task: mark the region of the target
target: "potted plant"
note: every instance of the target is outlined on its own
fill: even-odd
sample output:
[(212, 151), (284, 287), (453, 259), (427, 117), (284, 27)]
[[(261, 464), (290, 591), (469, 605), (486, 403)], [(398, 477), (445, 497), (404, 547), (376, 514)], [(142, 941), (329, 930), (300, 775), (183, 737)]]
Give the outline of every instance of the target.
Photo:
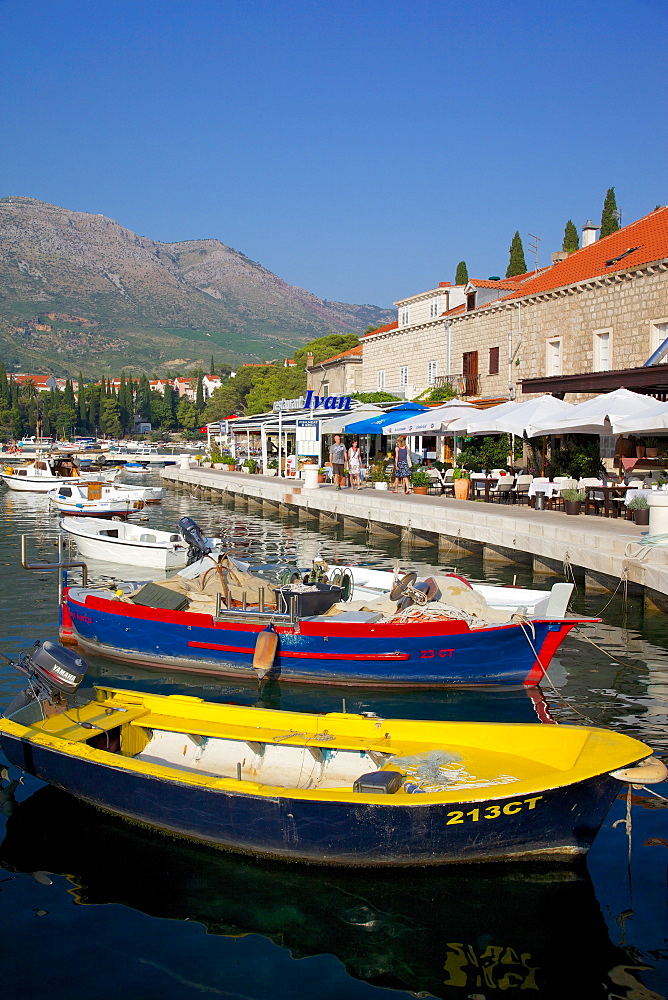
[(635, 450), (636, 458), (641, 458), (645, 457), (645, 444), (641, 438), (634, 438)]
[(410, 481), (415, 494), (427, 495), (427, 489), (431, 481), (429, 476), (425, 469), (418, 467), (411, 472)]
[(654, 458), (658, 457), (658, 439), (655, 437), (649, 437), (645, 439), (645, 453), (647, 458)]
[(374, 488), (380, 490), (387, 490), (388, 486), (388, 480), (386, 472), (386, 463), (384, 462), (374, 464), (371, 469), (370, 477), (374, 485)]
[(220, 462), (220, 466), (221, 470), (233, 471), (236, 464), (235, 459), (230, 455), (225, 454), (221, 456)]
[(468, 499), (470, 487), (470, 472), (462, 468), (455, 468), (453, 471), (453, 477), (455, 499)]
[(633, 518), (635, 523), (641, 525), (649, 525), (649, 518), (650, 510), (646, 496), (637, 495), (631, 499), (628, 505), (629, 510), (633, 510)]
[(277, 476), (278, 472), (278, 463), (277, 459), (270, 459), (267, 463), (265, 474), (270, 477)]
[(244, 460), (242, 468), (244, 472), (249, 474), (253, 474), (257, 471), (258, 465), (258, 461), (252, 458), (248, 458)]
[(586, 498), (586, 492), (571, 488), (562, 491), (562, 496), (564, 501), (565, 513), (571, 515), (578, 515), (581, 511), (581, 506)]
[(318, 470), (318, 483), (322, 483), (325, 481), (326, 473), (326, 468), (321, 466)]

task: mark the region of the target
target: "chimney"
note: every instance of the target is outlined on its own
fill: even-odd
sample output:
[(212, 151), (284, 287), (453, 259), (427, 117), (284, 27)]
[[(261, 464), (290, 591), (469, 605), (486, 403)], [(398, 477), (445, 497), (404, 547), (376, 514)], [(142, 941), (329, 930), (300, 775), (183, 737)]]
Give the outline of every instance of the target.
[(306, 358), (306, 367), (309, 368), (313, 366), (314, 362), (314, 356), (312, 352), (308, 352)]
[(440, 288), (451, 287), (451, 282), (447, 281), (441, 281), (443, 282), (439, 282), (438, 287)]
[(553, 265), (561, 261), (566, 259), (569, 255), (568, 251), (561, 251), (553, 252), (551, 255), (551, 260)]
[(597, 233), (600, 228), (596, 226), (591, 220), (588, 220), (582, 228), (582, 249), (596, 242), (597, 238)]

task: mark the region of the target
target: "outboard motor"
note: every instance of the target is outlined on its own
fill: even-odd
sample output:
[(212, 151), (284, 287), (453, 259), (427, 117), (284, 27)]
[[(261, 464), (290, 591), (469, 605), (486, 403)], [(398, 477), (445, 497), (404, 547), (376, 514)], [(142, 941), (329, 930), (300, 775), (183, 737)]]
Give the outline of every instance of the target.
[(88, 669), (87, 662), (71, 650), (55, 642), (46, 641), (36, 644), (30, 652), (21, 654), (18, 661), (6, 660), (29, 678), (29, 686), (18, 695), (3, 714), (8, 717), (31, 702), (39, 702), (45, 700), (55, 705), (67, 707), (69, 698), (77, 691)]
[(192, 517), (186, 516), (180, 519), (178, 523), (181, 535), (184, 540), (189, 547), (188, 558), (188, 565), (199, 560), (205, 556), (211, 551), (212, 547), (208, 538), (204, 536), (199, 526)]

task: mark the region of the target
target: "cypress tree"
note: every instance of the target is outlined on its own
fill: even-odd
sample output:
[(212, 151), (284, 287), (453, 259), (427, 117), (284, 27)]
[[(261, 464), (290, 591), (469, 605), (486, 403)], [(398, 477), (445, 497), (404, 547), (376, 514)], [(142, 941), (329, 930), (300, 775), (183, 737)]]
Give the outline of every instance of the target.
[(601, 218), (600, 239), (615, 232), (620, 228), (614, 187), (610, 187), (607, 191), (604, 202)]
[(87, 415), (85, 389), (82, 372), (79, 372), (78, 378), (77, 401), (77, 417), (79, 430), (83, 432), (87, 429)]
[(66, 382), (63, 398), (64, 404), (69, 407), (74, 411), (76, 411), (76, 403), (73, 388), (72, 381), (68, 378)]
[(175, 417), (176, 407), (174, 390), (172, 386), (169, 382), (166, 382), (164, 389), (164, 402), (167, 409), (173, 421)]
[(1, 361), (0, 363), (0, 405), (5, 405), (6, 407), (9, 403), (9, 389), (5, 366)]
[(516, 231), (512, 240), (509, 250), (509, 262), (506, 274), (506, 278), (512, 277), (526, 273), (527, 269), (522, 242), (520, 236), (519, 231)]
[(211, 356), (210, 369), (209, 373), (211, 376), (215, 376), (215, 369), (214, 358), (212, 354)]
[(562, 250), (570, 254), (579, 249), (579, 239), (576, 227), (570, 218), (565, 226)]
[(199, 414), (203, 411), (205, 404), (203, 390), (203, 375), (200, 373), (197, 380), (196, 395), (195, 406)]
[(458, 264), (456, 269), (455, 282), (456, 285), (462, 285), (468, 283), (469, 279), (466, 262), (462, 260)]
[(143, 373), (139, 382), (137, 394), (137, 411), (146, 421), (150, 420), (151, 405), (150, 386), (147, 376)]

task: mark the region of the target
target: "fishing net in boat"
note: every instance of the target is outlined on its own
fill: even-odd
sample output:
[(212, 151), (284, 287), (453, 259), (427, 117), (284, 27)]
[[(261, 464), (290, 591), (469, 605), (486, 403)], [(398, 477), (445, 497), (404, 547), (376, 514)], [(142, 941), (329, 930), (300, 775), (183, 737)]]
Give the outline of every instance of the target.
[(493, 777), (478, 776), (470, 774), (458, 753), (445, 750), (430, 750), (413, 755), (395, 756), (389, 759), (388, 764), (401, 770), (411, 780), (404, 785), (407, 791), (434, 792), (458, 789), (470, 789), (517, 782), (520, 778), (508, 775), (497, 775)]

